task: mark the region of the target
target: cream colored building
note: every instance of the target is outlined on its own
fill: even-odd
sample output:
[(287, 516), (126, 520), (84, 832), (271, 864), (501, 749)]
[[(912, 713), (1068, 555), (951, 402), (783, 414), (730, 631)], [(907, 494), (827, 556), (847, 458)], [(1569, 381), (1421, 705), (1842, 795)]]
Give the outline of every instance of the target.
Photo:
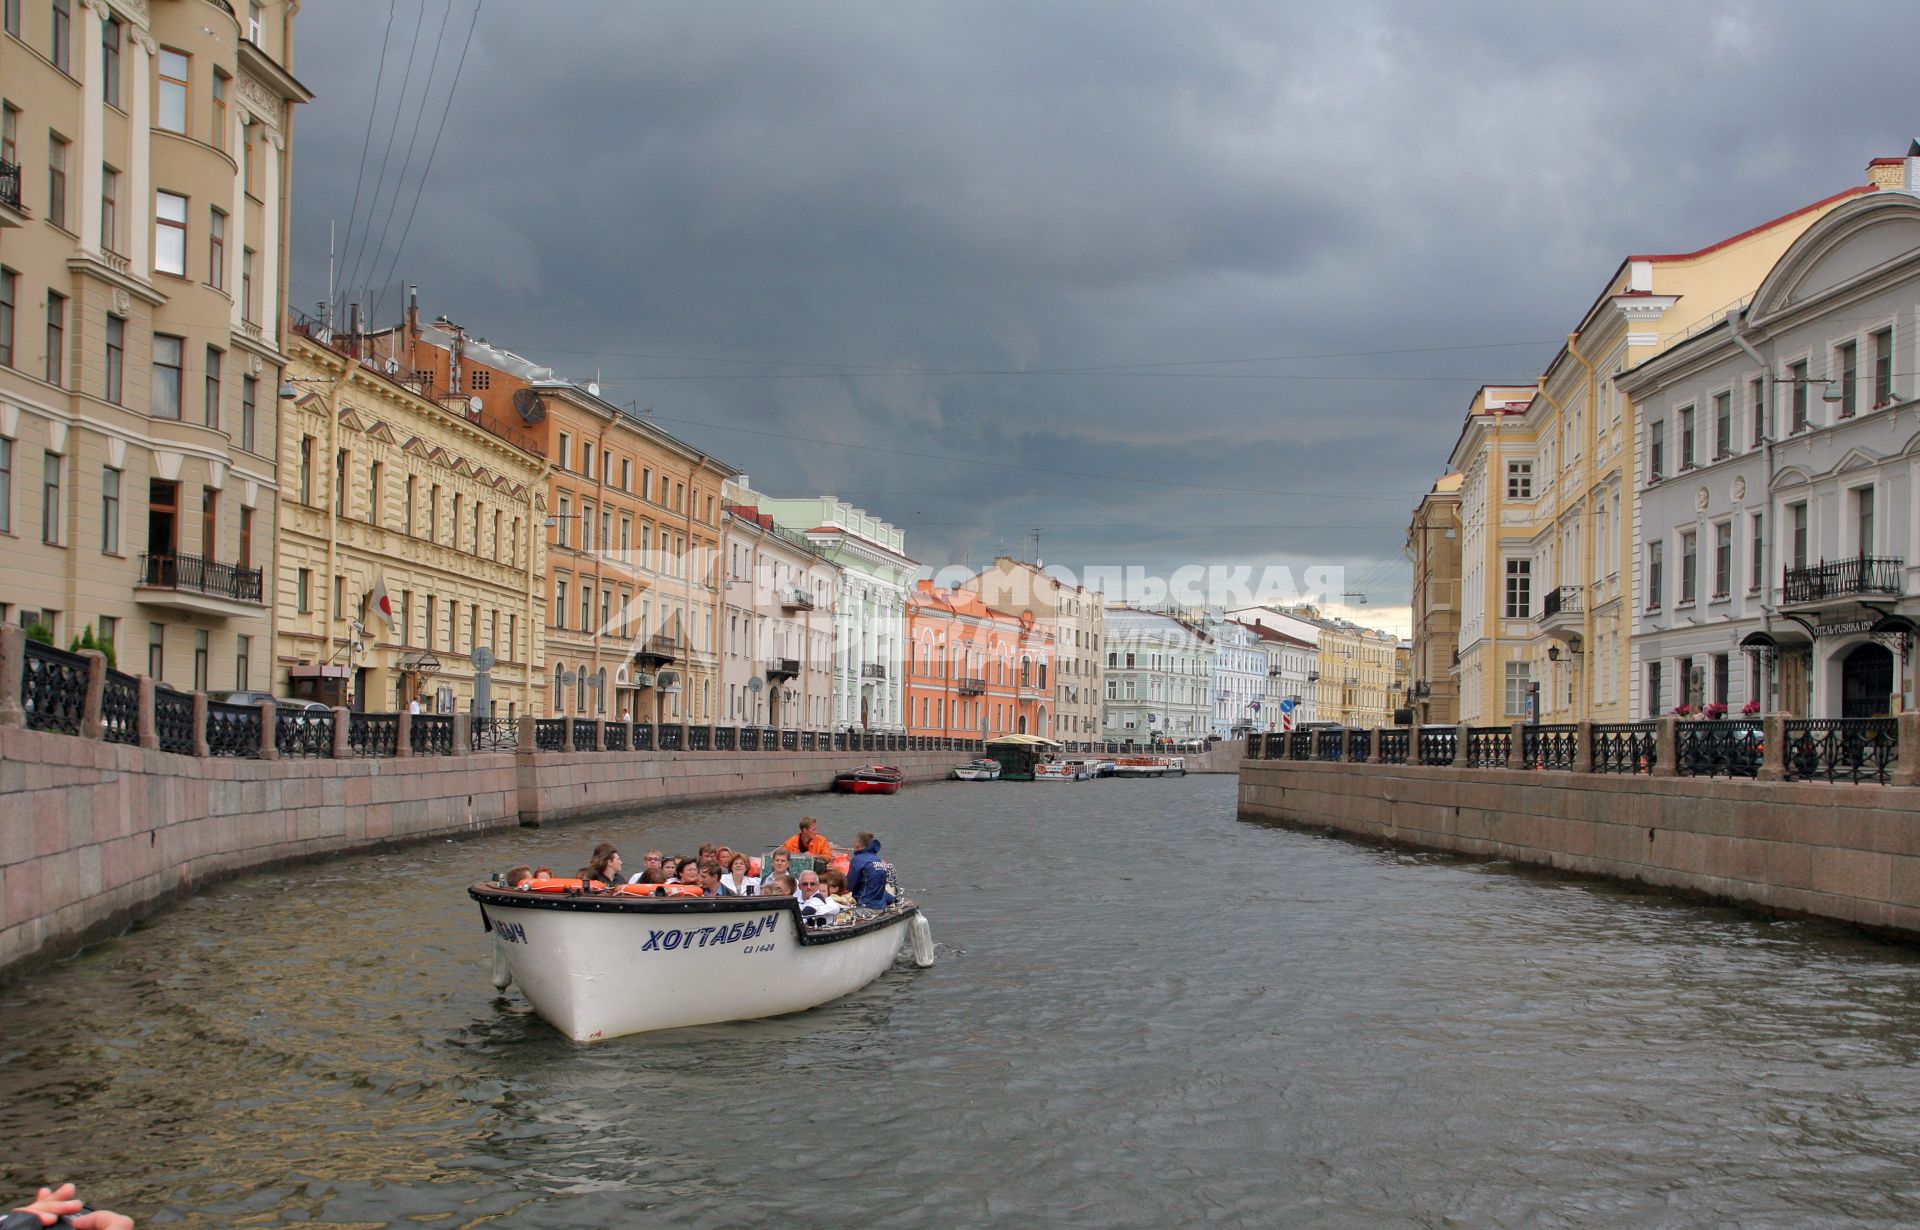
[[(541, 711), (544, 681), (546, 461), (469, 421), (462, 402), (438, 403), (338, 350), (295, 333), (289, 340), (289, 397), (282, 402), (280, 534), (276, 582), (275, 692), (380, 712), (398, 711), (417, 698), (426, 712), (475, 712), (475, 650), (485, 649), (494, 660), (481, 715), (505, 718)], [(393, 609), (391, 623), (379, 617), (371, 599), (382, 584)]]
[(1412, 634), (1408, 652), (1409, 667), (1406, 693), (1414, 724), (1453, 724), (1459, 720), (1458, 674), (1455, 665), (1461, 618), (1460, 473), (1450, 473), (1439, 479), (1417, 507), (1409, 527), (1406, 549), (1412, 568)]
[(721, 562), (722, 615), (718, 723), (820, 731), (831, 730), (834, 680), (834, 615), (838, 601), (839, 570), (822, 549), (804, 535), (776, 524), (770, 514), (759, 512), (760, 497), (743, 477), (723, 487)]
[(1055, 656), (1051, 730), (1040, 732), (1057, 740), (1077, 742), (1102, 738), (1106, 609), (1103, 596), (1078, 585), (1066, 584), (1040, 566), (1000, 555), (991, 566), (963, 583), (963, 587), (979, 595), (988, 606), (1018, 615), (1031, 611), (1036, 620), (1051, 627), (1054, 634)]
[(1530, 680), (1524, 644), (1532, 632), (1533, 586), (1530, 546), (1533, 534), (1531, 511), (1538, 459), (1539, 423), (1526, 414), (1537, 390), (1531, 385), (1483, 386), (1474, 396), (1449, 463), (1460, 476), (1458, 498), (1460, 537), (1458, 642), (1455, 666), (1459, 721), (1471, 724), (1502, 724), (1525, 714)]
[(0, 38), (0, 565), (0, 618), (44, 620), (61, 646), (90, 626), (114, 641), (119, 667), (186, 689), (266, 686), (273, 616), (265, 595), (275, 535), (275, 392), (280, 382), (291, 107), (310, 97), (292, 76), (292, 3), (250, 4), (247, 18), (205, 0), (8, 4)]
[(1344, 620), (1318, 616), (1324, 630), (1319, 640), (1320, 670), (1318, 711), (1321, 719), (1359, 730), (1393, 725), (1398, 637), (1392, 633), (1361, 627)]

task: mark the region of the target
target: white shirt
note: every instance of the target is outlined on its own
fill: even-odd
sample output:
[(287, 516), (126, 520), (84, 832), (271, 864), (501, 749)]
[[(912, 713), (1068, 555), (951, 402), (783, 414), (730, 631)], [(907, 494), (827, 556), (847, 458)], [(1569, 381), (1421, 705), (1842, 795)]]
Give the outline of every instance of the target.
[(819, 889), (813, 896), (802, 899), (801, 912), (804, 917), (826, 917), (838, 913), (842, 907), (825, 894), (824, 889)]
[(760, 882), (749, 874), (742, 880), (736, 881), (730, 872), (721, 876), (721, 886), (727, 892), (736, 895), (759, 895)]
[(408, 709), (409, 714), (417, 715), (421, 713), (421, 706), (418, 700), (414, 699), (409, 702)]

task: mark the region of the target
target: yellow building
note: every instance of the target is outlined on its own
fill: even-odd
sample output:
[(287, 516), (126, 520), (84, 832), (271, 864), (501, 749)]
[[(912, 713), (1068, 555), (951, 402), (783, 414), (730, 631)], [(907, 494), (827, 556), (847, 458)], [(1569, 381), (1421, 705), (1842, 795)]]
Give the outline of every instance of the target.
[[(1536, 714), (1542, 722), (1622, 721), (1637, 713), (1632, 693), (1629, 604), (1637, 590), (1633, 487), (1640, 474), (1634, 407), (1613, 385), (1615, 376), (1743, 304), (1788, 246), (1832, 206), (1874, 188), (1858, 186), (1694, 252), (1632, 256), (1621, 262), (1532, 391), (1510, 387), (1481, 390), (1451, 462), (1462, 475), (1461, 721), (1493, 725)], [(1710, 447), (1703, 425), (1699, 448)]]
[[(330, 346), (296, 333), (289, 338), (288, 398), (281, 401), (281, 490), (275, 608), (275, 692), (373, 711), (398, 711), (417, 698), (426, 712), (474, 711), (477, 649), (494, 658), (481, 715), (505, 718), (543, 711), (547, 461), (471, 421), (460, 398), (441, 403)], [(376, 611), (373, 598), (382, 585), (392, 608), (390, 623)]]
[(1410, 523), (1406, 547), (1412, 567), (1411, 614), (1412, 634), (1408, 652), (1407, 701), (1416, 724), (1459, 722), (1459, 694), (1455, 655), (1459, 645), (1461, 570), (1460, 511), (1461, 474), (1445, 474), (1423, 498)]

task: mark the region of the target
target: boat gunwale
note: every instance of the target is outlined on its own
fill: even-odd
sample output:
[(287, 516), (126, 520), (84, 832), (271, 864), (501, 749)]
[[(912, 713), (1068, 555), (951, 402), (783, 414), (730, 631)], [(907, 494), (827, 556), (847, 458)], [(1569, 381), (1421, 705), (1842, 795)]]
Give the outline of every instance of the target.
[(491, 931), (492, 921), (486, 910), (489, 903), (506, 907), (604, 913), (633, 913), (651, 916), (716, 913), (757, 913), (770, 908), (794, 915), (802, 946), (831, 943), (864, 936), (907, 920), (919, 913), (916, 902), (904, 898), (881, 916), (844, 926), (809, 927), (796, 899), (753, 896), (704, 898), (683, 897), (651, 898), (638, 896), (534, 893), (478, 883), (468, 888), (469, 896), (481, 906), (486, 931)]

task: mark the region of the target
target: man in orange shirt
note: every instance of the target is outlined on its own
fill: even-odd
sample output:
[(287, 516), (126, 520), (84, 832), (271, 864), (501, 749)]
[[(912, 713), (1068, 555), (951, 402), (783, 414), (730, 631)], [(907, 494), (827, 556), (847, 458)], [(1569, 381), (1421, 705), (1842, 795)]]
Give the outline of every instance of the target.
[(817, 819), (807, 815), (799, 823), (799, 831), (785, 842), (782, 848), (792, 854), (801, 854), (830, 859), (833, 853), (831, 843), (817, 832)]

